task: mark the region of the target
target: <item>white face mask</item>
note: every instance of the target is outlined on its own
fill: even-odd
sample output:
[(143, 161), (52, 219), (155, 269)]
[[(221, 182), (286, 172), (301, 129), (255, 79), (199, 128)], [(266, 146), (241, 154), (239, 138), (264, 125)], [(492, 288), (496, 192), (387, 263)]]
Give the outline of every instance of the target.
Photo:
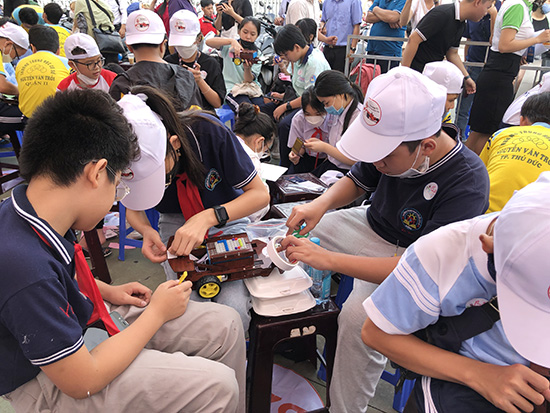
[(259, 160), (264, 159), (270, 156), (269, 148), (266, 147), (264, 142), (263, 140), (258, 144), (262, 145), (260, 147), (260, 151), (254, 151)]
[(323, 115), (318, 115), (314, 116), (305, 116), (306, 121), (311, 125), (315, 127), (319, 127), (324, 121), (325, 120), (325, 116)]
[(411, 167), (407, 170), (400, 174), (393, 175), (391, 174), (384, 174), (390, 177), (397, 177), (402, 179), (407, 178), (411, 178), (420, 176), (425, 174), (429, 167), (429, 162), (430, 160), (428, 156), (426, 156), (423, 162), (419, 165), (417, 169), (413, 167), (417, 160), (420, 153), (421, 146), (420, 144), (418, 150), (414, 160)]
[(175, 48), (177, 52), (182, 59), (188, 59), (192, 58), (195, 53), (196, 53), (198, 49), (198, 45), (196, 44), (191, 45), (193, 46), (176, 46)]
[[(13, 61), (13, 59), (10, 54), (11, 52), (11, 50), (10, 49), (10, 53), (7, 53), (3, 48), (2, 53), (2, 59), (3, 63), (9, 63)], [(15, 46), (11, 45), (12, 49)]]
[(77, 72), (77, 75), (76, 75), (79, 81), (83, 84), (87, 86), (93, 86), (97, 84), (99, 79), (94, 79), (87, 76), (79, 72)]

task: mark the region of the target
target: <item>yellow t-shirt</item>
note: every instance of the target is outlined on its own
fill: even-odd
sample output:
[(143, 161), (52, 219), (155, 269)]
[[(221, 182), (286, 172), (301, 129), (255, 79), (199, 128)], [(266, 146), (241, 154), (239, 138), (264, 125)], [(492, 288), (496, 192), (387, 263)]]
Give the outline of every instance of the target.
[(67, 77), (70, 73), (70, 67), (68, 66), (67, 59), (48, 51), (40, 51), (32, 55), (24, 58), (18, 63), (16, 70), (16, 77), (19, 89), (19, 107), (21, 111), (25, 116), (30, 118), (35, 109), (48, 97), (55, 94), (57, 86), (61, 80)]
[(543, 123), (537, 123), (530, 126), (519, 126), (507, 128), (497, 132), (491, 137), (479, 156), (487, 167), (490, 180), (490, 205), (487, 212), (500, 211), (516, 190), (520, 189), (533, 182), (538, 178), (541, 172), (550, 171), (550, 125)]
[(59, 55), (63, 57), (66, 57), (64, 49), (64, 44), (67, 37), (71, 34), (70, 31), (63, 27), (59, 25), (47, 25), (47, 26), (52, 28), (58, 33), (59, 39)]

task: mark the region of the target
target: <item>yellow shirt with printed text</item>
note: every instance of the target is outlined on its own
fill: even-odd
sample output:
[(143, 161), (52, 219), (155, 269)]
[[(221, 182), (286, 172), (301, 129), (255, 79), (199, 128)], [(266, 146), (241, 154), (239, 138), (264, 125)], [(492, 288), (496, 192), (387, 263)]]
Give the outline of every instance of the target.
[(550, 125), (543, 123), (536, 123), (530, 126), (519, 126), (507, 128), (497, 132), (491, 137), (479, 156), (487, 167), (490, 180), (490, 205), (487, 212), (500, 211), (511, 197), (515, 191), (520, 189), (533, 182), (537, 179), (541, 172), (550, 171)]
[(59, 83), (70, 74), (70, 68), (67, 59), (48, 51), (40, 51), (32, 55), (24, 58), (18, 63), (16, 70), (16, 77), (19, 89), (19, 107), (21, 111), (26, 117), (30, 118), (35, 109), (48, 97), (56, 93), (56, 89)]

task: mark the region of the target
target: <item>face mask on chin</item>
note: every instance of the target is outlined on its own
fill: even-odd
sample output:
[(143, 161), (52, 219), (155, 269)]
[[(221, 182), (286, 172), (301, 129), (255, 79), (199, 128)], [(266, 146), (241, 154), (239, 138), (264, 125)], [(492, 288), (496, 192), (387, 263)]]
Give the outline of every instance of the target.
[(393, 175), (391, 174), (385, 174), (386, 176), (393, 177), (401, 178), (401, 179), (418, 177), (425, 174), (429, 167), (429, 163), (430, 159), (426, 155), (424, 161), (417, 167), (419, 168), (414, 168), (414, 165), (416, 162), (420, 153), (421, 146), (420, 144), (418, 150), (414, 160), (411, 167), (407, 170), (400, 174)]
[(77, 75), (76, 75), (80, 83), (81, 83), (89, 87), (96, 85), (98, 83), (99, 77), (98, 79), (94, 79), (87, 76), (77, 71)]
[(242, 39), (240, 39), (240, 42), (242, 46), (245, 50), (250, 50), (254, 51), (257, 50), (257, 47), (255, 43), (253, 42), (249, 42)]
[(190, 46), (176, 46), (175, 48), (179, 56), (183, 59), (188, 59), (192, 58), (195, 53), (196, 53), (198, 49), (198, 44), (194, 44)]

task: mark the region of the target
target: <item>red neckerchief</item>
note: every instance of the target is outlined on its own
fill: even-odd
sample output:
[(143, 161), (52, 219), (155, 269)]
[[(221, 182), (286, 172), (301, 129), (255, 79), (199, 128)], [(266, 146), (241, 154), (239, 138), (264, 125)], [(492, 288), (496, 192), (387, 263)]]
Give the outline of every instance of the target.
[(176, 184), (178, 199), (181, 210), (186, 221), (196, 214), (204, 210), (204, 207), (198, 189), (188, 178), (187, 174), (185, 172), (177, 176), (178, 179)]
[[(121, 331), (116, 326), (110, 316), (104, 303), (94, 278), (84, 256), (81, 245), (75, 243), (75, 253), (74, 258), (77, 281), (80, 290), (93, 304), (93, 311), (91, 316), (86, 325), (90, 325), (101, 319), (110, 337)], [(53, 249), (49, 243), (35, 228), (31, 226), (42, 241), (46, 243), (49, 247)]]
[[(322, 141), (322, 131), (319, 127), (315, 127), (315, 131), (312, 135), (311, 138), (317, 138)], [(317, 166), (319, 156), (319, 154), (317, 151), (316, 158), (314, 166), (314, 170)]]

